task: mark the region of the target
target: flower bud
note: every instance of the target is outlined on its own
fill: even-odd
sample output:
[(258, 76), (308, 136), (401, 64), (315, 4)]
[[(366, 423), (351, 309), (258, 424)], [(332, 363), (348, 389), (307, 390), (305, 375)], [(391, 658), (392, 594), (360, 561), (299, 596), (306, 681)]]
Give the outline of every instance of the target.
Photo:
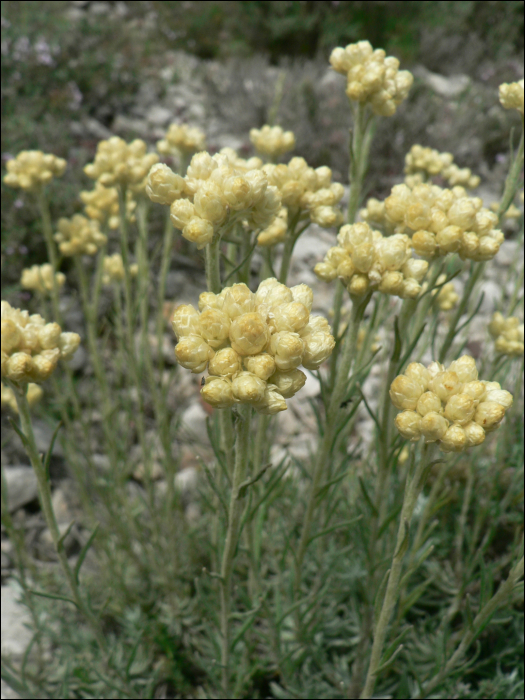
[(214, 356), (210, 359), (208, 369), (210, 374), (223, 377), (231, 377), (241, 371), (242, 371), (242, 359), (234, 349), (230, 347), (226, 347), (217, 351)]
[(275, 358), (276, 367), (281, 370), (286, 371), (298, 367), (301, 363), (305, 345), (303, 341), (297, 333), (283, 331), (272, 334), (270, 345), (271, 351)]
[(399, 409), (407, 409), (411, 411), (416, 408), (418, 400), (422, 394), (423, 390), (418, 382), (404, 375), (399, 375), (393, 381), (390, 388), (390, 398), (395, 407)]
[(171, 320), (172, 327), (176, 337), (179, 339), (185, 336), (192, 335), (201, 335), (201, 326), (199, 314), (191, 304), (183, 304), (178, 306), (173, 313)]
[(500, 405), (506, 410), (512, 406), (513, 402), (513, 397), (511, 393), (505, 390), (496, 390), (488, 390), (483, 397), (483, 402), (494, 402)]
[(475, 422), (472, 421), (462, 426), (466, 436), (466, 448), (479, 445), (485, 440), (485, 432), (482, 427)]
[(290, 371), (282, 371), (278, 370), (270, 377), (269, 381), (284, 398), (290, 398), (296, 394), (305, 384), (307, 377), (300, 369), (294, 369)]
[[(270, 334), (267, 326), (260, 314), (254, 312), (246, 313), (234, 319), (230, 327), (229, 335), (232, 348), (242, 356), (255, 355), (263, 351), (268, 343)], [(225, 308), (227, 303), (228, 299), (225, 299)]]
[(483, 396), (485, 394), (486, 390), (485, 384), (481, 381), (475, 380), (477, 381), (471, 381), (464, 383), (461, 389), (461, 392), (467, 395), (475, 401), (479, 401)]
[(486, 432), (490, 432), (496, 429), (503, 418), (505, 414), (505, 408), (501, 405), (493, 401), (482, 401), (477, 408), (474, 417), (474, 421), (483, 428)]
[(428, 386), (430, 379), (430, 375), (426, 367), (420, 363), (416, 362), (411, 362), (407, 367), (404, 373), (406, 376), (418, 384), (422, 392), (426, 390)]
[(309, 312), (311, 312), (313, 301), (313, 291), (308, 285), (304, 284), (300, 284), (290, 288), (294, 302), (299, 302), (305, 306)]
[(266, 382), (249, 372), (243, 371), (234, 377), (232, 384), (233, 394), (235, 398), (242, 403), (257, 403), (263, 400), (266, 388)]
[(462, 231), (459, 226), (449, 225), (437, 233), (435, 240), (441, 251), (447, 253), (452, 253), (458, 251), (461, 245), (462, 235)]
[(287, 409), (286, 402), (282, 396), (272, 385), (268, 385), (265, 390), (264, 396), (261, 402), (254, 405), (257, 412), (264, 415), (274, 415), (279, 412)]
[(421, 419), (420, 429), (424, 437), (426, 442), (434, 442), (443, 438), (448, 429), (449, 423), (439, 412), (428, 412)]
[(432, 392), (428, 391), (421, 395), (417, 402), (416, 408), (418, 412), (422, 417), (429, 413), (434, 413), (443, 414), (443, 410), (442, 406), (441, 401), (437, 395)]
[(422, 436), (421, 427), (421, 416), (413, 411), (405, 410), (397, 415), (395, 419), (395, 424), (399, 432), (404, 438), (414, 442), (418, 440)]
[(170, 219), (174, 227), (180, 230), (184, 229), (195, 215), (195, 208), (192, 202), (187, 199), (177, 199), (170, 205)]
[(476, 407), (476, 403), (468, 394), (462, 393), (457, 393), (450, 397), (447, 402), (444, 415), (449, 420), (460, 425), (466, 424), (472, 420)]
[[(207, 220), (194, 216), (182, 230), (182, 236), (189, 241), (196, 244), (199, 251), (212, 241), (214, 233), (212, 224)], [(178, 200), (182, 202), (186, 200)]]
[(330, 332), (321, 330), (310, 333), (303, 336), (304, 344), (304, 351), (302, 363), (305, 368), (311, 370), (316, 370), (326, 361), (331, 354), (335, 346), (335, 340)]
[(246, 370), (263, 380), (266, 381), (275, 371), (276, 366), (274, 357), (267, 353), (262, 353), (262, 354), (245, 357), (243, 363)]
[(200, 373), (204, 371), (209, 361), (214, 355), (213, 350), (202, 337), (194, 335), (183, 336), (174, 349), (177, 360), (181, 366), (192, 371), (192, 373)]
[(236, 284), (229, 288), (228, 288), (224, 296), (223, 311), (228, 314), (231, 319), (235, 319), (237, 317), (254, 311), (255, 307), (255, 296), (245, 284)]
[(429, 389), (435, 393), (444, 403), (454, 394), (460, 391), (461, 383), (456, 372), (445, 371), (444, 372), (440, 372), (429, 381)]
[(478, 380), (478, 372), (474, 358), (468, 355), (464, 355), (458, 359), (452, 362), (449, 367), (449, 370), (456, 373), (461, 383), (462, 382), (472, 382)]
[(234, 402), (234, 398), (231, 381), (228, 379), (216, 377), (207, 377), (205, 385), (202, 388), (200, 393), (202, 397), (207, 403), (216, 408), (226, 408), (232, 406)]
[(435, 255), (437, 248), (436, 236), (429, 231), (423, 230), (418, 230), (412, 237), (412, 246), (417, 255), (427, 258), (431, 258)]
[(210, 308), (205, 308), (200, 315), (201, 335), (208, 343), (212, 348), (219, 348), (229, 337), (229, 331), (231, 322), (229, 316), (221, 310)]
[(180, 198), (185, 193), (185, 183), (184, 178), (172, 171), (167, 165), (160, 163), (155, 163), (152, 167), (148, 175), (146, 185), (146, 193), (151, 201), (165, 205), (171, 205), (175, 200)]
[(444, 435), (441, 439), (440, 446), (441, 450), (445, 452), (460, 452), (464, 450), (467, 445), (467, 439), (465, 431), (461, 426), (453, 424), (455, 425), (450, 426)]
[(309, 311), (301, 302), (291, 302), (274, 308), (270, 315), (272, 319), (272, 324), (276, 331), (283, 331), (298, 332), (304, 328), (308, 322), (309, 318)]
[(217, 295), (211, 292), (202, 292), (199, 296), (199, 300), (198, 305), (199, 311), (203, 311), (206, 306), (216, 309), (222, 310), (223, 305), (224, 301), (224, 297), (220, 295)]

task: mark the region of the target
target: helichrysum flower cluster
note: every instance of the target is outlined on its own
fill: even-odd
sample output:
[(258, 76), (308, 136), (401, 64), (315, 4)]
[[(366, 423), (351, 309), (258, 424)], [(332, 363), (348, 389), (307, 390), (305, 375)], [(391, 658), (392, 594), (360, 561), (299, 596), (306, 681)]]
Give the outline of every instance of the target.
[[(93, 190), (80, 192), (80, 198), (84, 204), (84, 209), (86, 214), (89, 218), (97, 221), (102, 225), (107, 224), (110, 229), (117, 229), (120, 224), (118, 190), (114, 187), (106, 187), (97, 181)], [(127, 218), (130, 222), (136, 220), (133, 213), (136, 207), (136, 202), (133, 200), (131, 191), (128, 190), (126, 194), (126, 206)]]
[[(448, 282), (442, 286), (437, 293), (437, 303), (440, 310), (444, 311), (448, 311), (455, 307), (460, 298), (459, 294), (457, 293), (453, 282)], [(436, 281), (437, 286), (445, 281), (446, 277), (445, 275), (440, 275)]]
[(263, 280), (254, 294), (242, 283), (223, 289), (218, 295), (207, 292), (201, 294), (199, 302), (200, 313), (190, 305), (179, 306), (173, 314), (172, 325), (178, 340), (175, 350), (178, 363), (195, 373), (203, 372), (207, 367), (209, 374), (201, 391), (203, 399), (214, 407), (225, 408), (237, 403), (251, 404), (259, 413), (273, 414), (286, 409), (286, 398), (290, 398), (304, 385), (306, 378), (299, 365), (311, 370), (317, 369), (330, 355), (335, 345), (328, 323), (324, 318), (310, 315), (313, 298), (312, 290), (304, 284), (289, 288), (273, 278)]
[(98, 221), (89, 219), (79, 214), (75, 214), (71, 219), (64, 218), (60, 218), (57, 224), (58, 230), (54, 237), (58, 244), (60, 251), (64, 256), (85, 255), (95, 255), (100, 247), (107, 243), (107, 238), (100, 230)]
[[(42, 294), (46, 294), (53, 290), (53, 268), (51, 264), (46, 263), (40, 266), (36, 265), (23, 269), (20, 283), (23, 288), (36, 291)], [(66, 278), (64, 274), (57, 271), (54, 275), (56, 287), (59, 288), (63, 286)]]
[[(1, 403), (2, 407), (6, 406), (10, 408), (14, 413), (18, 413), (18, 408), (14, 392), (11, 388), (6, 386), (2, 382), (1, 387)], [(27, 391), (26, 395), (27, 401), (30, 407), (36, 404), (43, 397), (43, 389), (38, 385), (30, 382), (27, 386)]]
[(466, 354), (450, 364), (448, 368), (437, 362), (432, 362), (428, 367), (416, 362), (409, 364), (404, 373), (396, 377), (390, 386), (390, 395), (393, 405), (402, 411), (395, 419), (396, 427), (405, 439), (416, 441), (424, 436), (426, 442), (438, 442), (441, 450), (445, 452), (459, 452), (482, 443), (486, 434), (497, 429), (502, 421), (506, 411), (513, 404), (513, 397), (508, 391), (502, 390), (498, 382), (479, 381), (475, 360)]
[(42, 382), (52, 374), (60, 358), (68, 359), (74, 354), (80, 342), (80, 337), (77, 333), (63, 332), (57, 323), (48, 323), (38, 314), (29, 315), (28, 311), (12, 308), (7, 301), (1, 301), (1, 376), (17, 384), (25, 384), (31, 382)]
[[(425, 173), (430, 176), (440, 175), (447, 180), (450, 186), (455, 186), (457, 185), (472, 189), (476, 188), (480, 182), (479, 176), (474, 176), (469, 168), (459, 168), (453, 161), (453, 154), (445, 152), (441, 153), (434, 149), (414, 144), (405, 158), (405, 167), (404, 171), (409, 177), (415, 174)], [(412, 181), (407, 178), (405, 181), (409, 186)]]
[(340, 277), (351, 295), (361, 296), (371, 289), (403, 298), (416, 298), (421, 291), (420, 283), (429, 267), (426, 261), (413, 259), (410, 238), (402, 234), (385, 237), (378, 231), (373, 230), (365, 223), (342, 226), (337, 237), (339, 245), (329, 249), (323, 261), (315, 266), (314, 271), (319, 278), (328, 282)]
[(152, 201), (170, 206), (170, 217), (174, 226), (182, 231), (182, 235), (190, 241), (195, 243), (199, 249), (211, 242), (216, 232), (233, 217), (246, 221), (251, 229), (264, 229), (270, 224), (281, 206), (280, 196), (277, 188), (269, 186), (267, 177), (263, 171), (255, 169), (246, 171), (233, 166), (228, 155), (218, 154), (212, 157), (206, 151), (194, 155), (184, 178), (176, 174), (167, 165), (159, 164), (152, 167), (148, 177), (146, 191)]
[(369, 104), (374, 112), (381, 116), (392, 116), (401, 102), (406, 98), (413, 82), (413, 75), (408, 71), (399, 71), (399, 60), (391, 56), (387, 57), (385, 51), (381, 49), (374, 50), (369, 41), (361, 41), (354, 44), (349, 44), (344, 49), (340, 47), (333, 50), (330, 57), (330, 62), (335, 71), (347, 76), (347, 84), (346, 93), (349, 99)]
[(498, 352), (505, 355), (518, 356), (523, 355), (524, 351), (524, 324), (519, 322), (519, 318), (513, 316), (506, 318), (499, 312), (495, 312), (489, 325), (489, 331), (491, 335), (495, 340), (495, 347)]
[(504, 240), (504, 234), (497, 228), (498, 218), (496, 214), (483, 207), (481, 198), (468, 197), (464, 188), (457, 186), (451, 189), (429, 184), (418, 185), (412, 189), (405, 184), (394, 185), (389, 197), (383, 202), (368, 200), (367, 210), (362, 210), (361, 215), (372, 225), (379, 225), (387, 232), (405, 233), (411, 236), (414, 251), (425, 259), (457, 252), (462, 259), (471, 259), (475, 261), (487, 261), (495, 256)]
[(258, 152), (272, 159), (276, 158), (291, 150), (295, 147), (295, 136), (292, 131), (285, 131), (279, 126), (274, 126), (264, 125), (260, 130), (254, 128), (250, 130), (250, 139)]
[[(117, 253), (109, 256), (105, 256), (103, 260), (103, 265), (102, 282), (105, 286), (115, 282), (120, 282), (124, 280), (125, 276), (125, 271), (122, 256)], [(131, 276), (136, 276), (138, 272), (138, 263), (134, 263), (129, 266), (129, 271)]]
[(146, 177), (152, 165), (158, 162), (159, 158), (156, 153), (147, 153), (147, 146), (144, 141), (137, 139), (128, 144), (121, 138), (115, 136), (99, 142), (94, 162), (85, 166), (84, 171), (87, 176), (98, 181), (106, 187), (118, 185), (128, 187), (138, 192), (143, 189)]
[(40, 151), (21, 151), (15, 158), (7, 161), (6, 165), (7, 173), (3, 179), (4, 183), (9, 186), (26, 190), (36, 190), (48, 183), (55, 177), (60, 177), (64, 173), (66, 166), (66, 161), (52, 154), (45, 154)]
[(268, 164), (263, 166), (262, 170), (267, 175), (269, 183), (279, 189), (283, 205), (289, 209), (289, 219), (299, 210), (304, 210), (300, 218), (309, 218), (313, 222), (324, 228), (341, 225), (343, 218), (342, 212), (336, 207), (344, 195), (344, 187), (339, 183), (332, 183), (332, 170), (328, 167), (324, 166), (314, 169), (308, 166), (307, 162), (301, 157), (293, 157), (288, 164)]
[(198, 127), (190, 127), (185, 124), (172, 123), (169, 127), (164, 139), (157, 141), (157, 148), (158, 152), (164, 155), (169, 155), (192, 154), (204, 150), (206, 146), (205, 141), (205, 134)]
[(510, 84), (505, 83), (499, 86), (499, 99), (502, 106), (506, 109), (517, 109), (523, 117), (524, 113), (524, 79)]

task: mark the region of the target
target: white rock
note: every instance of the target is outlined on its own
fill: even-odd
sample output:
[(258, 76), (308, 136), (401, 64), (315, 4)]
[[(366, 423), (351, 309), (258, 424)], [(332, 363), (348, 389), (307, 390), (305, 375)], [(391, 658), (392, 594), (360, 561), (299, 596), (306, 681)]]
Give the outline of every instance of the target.
[(422, 66), (418, 66), (414, 73), (423, 79), (424, 82), (435, 92), (441, 96), (448, 99), (453, 99), (459, 97), (467, 88), (471, 82), (470, 78), (467, 75), (459, 74), (447, 77), (436, 73), (432, 73)]
[(8, 509), (11, 513), (28, 503), (36, 499), (38, 495), (37, 480), (32, 468), (29, 466), (16, 465), (18, 466), (6, 466), (4, 469), (6, 481)]
[(158, 126), (163, 126), (167, 124), (173, 119), (173, 113), (170, 109), (163, 107), (159, 105), (156, 105), (151, 108), (147, 114), (147, 119), (149, 123)]
[(200, 443), (204, 442), (208, 444), (208, 439), (206, 423), (208, 415), (199, 403), (193, 403), (185, 410), (182, 416), (182, 426), (191, 437), (195, 439)]
[(28, 610), (20, 601), (22, 594), (22, 590), (19, 584), (11, 579), (8, 584), (1, 587), (1, 653), (8, 655), (19, 656), (23, 655), (33, 635), (32, 631), (26, 626), (31, 624), (32, 620)]

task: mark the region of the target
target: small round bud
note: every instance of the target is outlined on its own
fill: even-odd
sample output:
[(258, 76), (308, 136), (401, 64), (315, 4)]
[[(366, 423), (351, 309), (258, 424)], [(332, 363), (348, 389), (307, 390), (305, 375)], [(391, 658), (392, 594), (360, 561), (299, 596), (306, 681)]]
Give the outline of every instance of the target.
[(426, 367), (420, 363), (416, 362), (411, 362), (407, 367), (404, 374), (419, 385), (421, 389), (421, 391), (425, 391), (427, 389), (430, 379), (430, 375)]
[(465, 447), (471, 447), (476, 446), (482, 443), (485, 439), (485, 432), (482, 427), (475, 422), (472, 421), (462, 426), (466, 436), (466, 443)]
[(399, 409), (407, 409), (412, 411), (416, 408), (418, 400), (422, 394), (423, 390), (418, 382), (404, 375), (399, 375), (393, 381), (390, 388), (390, 398), (395, 407)]
[(482, 401), (477, 408), (474, 417), (474, 421), (483, 428), (486, 432), (490, 432), (496, 429), (503, 418), (505, 414), (505, 408), (501, 405), (493, 401)]
[(221, 310), (210, 308), (205, 308), (200, 315), (200, 319), (201, 335), (208, 343), (213, 348), (219, 348), (229, 337), (229, 331), (231, 322), (229, 316)]
[(305, 345), (303, 341), (297, 333), (283, 331), (272, 334), (270, 345), (271, 351), (275, 358), (276, 367), (281, 370), (286, 371), (298, 367), (301, 363)]
[(236, 284), (226, 290), (224, 296), (224, 301), (222, 309), (232, 320), (239, 316), (254, 311), (256, 298), (249, 288), (244, 284)]
[(483, 397), (483, 401), (494, 402), (502, 406), (506, 410), (512, 406), (513, 402), (513, 397), (511, 393), (505, 390), (498, 390), (496, 389), (487, 391)]
[(192, 371), (192, 373), (200, 373), (204, 371), (209, 361), (213, 356), (213, 350), (202, 337), (194, 335), (189, 335), (182, 338), (175, 347), (175, 353), (177, 360), (181, 366)]
[(475, 401), (467, 394), (463, 393), (457, 393), (450, 397), (447, 402), (444, 415), (447, 419), (460, 425), (466, 424), (472, 420), (476, 407)]
[(234, 402), (234, 398), (231, 381), (225, 378), (213, 377), (207, 377), (205, 385), (201, 388), (201, 396), (207, 403), (216, 408), (226, 408), (232, 406)]
[(422, 436), (421, 427), (421, 417), (417, 412), (406, 410), (397, 415), (395, 419), (395, 424), (399, 432), (404, 438), (414, 442), (418, 440)]
[(426, 442), (434, 442), (443, 438), (448, 429), (449, 423), (440, 413), (434, 412), (430, 412), (422, 417), (420, 427), (422, 433)]
[(232, 348), (242, 356), (255, 355), (263, 351), (268, 343), (270, 334), (267, 326), (260, 314), (254, 312), (246, 313), (234, 319), (230, 327), (229, 336)]
[(236, 399), (242, 403), (257, 403), (263, 400), (266, 388), (266, 382), (249, 372), (243, 371), (234, 377), (232, 384), (233, 394)]
[(458, 375), (455, 372), (447, 371), (437, 373), (430, 381), (429, 384), (429, 389), (435, 393), (444, 403), (454, 394), (460, 391), (461, 385)]
[(440, 449), (445, 452), (462, 452), (467, 445), (467, 439), (465, 431), (460, 425), (451, 425), (441, 439), (440, 445)]
[(218, 350), (209, 362), (208, 370), (210, 374), (223, 377), (231, 377), (241, 371), (242, 371), (242, 359), (238, 353), (231, 347), (227, 347)]
[(171, 320), (172, 327), (175, 335), (178, 339), (189, 335), (201, 335), (201, 326), (199, 313), (196, 310), (191, 304), (182, 304), (174, 310)]
[(435, 413), (442, 414), (443, 412), (441, 401), (437, 395), (432, 392), (427, 391), (421, 395), (417, 402), (417, 410), (420, 415), (424, 416), (429, 413)]
[(276, 368), (275, 359), (269, 353), (261, 353), (263, 354), (249, 356), (244, 359), (243, 363), (246, 370), (265, 381), (274, 373)]
[(296, 394), (304, 385), (307, 377), (300, 369), (294, 369), (290, 371), (282, 371), (278, 370), (270, 377), (269, 381), (284, 398), (290, 398)]
[(254, 407), (258, 413), (265, 415), (274, 415), (279, 412), (286, 410), (287, 408), (286, 402), (282, 396), (272, 385), (268, 385), (265, 390), (264, 397), (260, 403), (256, 403)]

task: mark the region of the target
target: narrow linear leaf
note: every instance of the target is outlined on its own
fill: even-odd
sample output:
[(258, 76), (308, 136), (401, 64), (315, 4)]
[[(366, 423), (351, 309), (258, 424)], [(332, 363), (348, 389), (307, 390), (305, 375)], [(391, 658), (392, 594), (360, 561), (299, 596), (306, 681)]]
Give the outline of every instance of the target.
[(377, 417), (370, 407), (366, 398), (359, 383), (357, 383), (357, 387), (362, 399), (369, 414), (373, 420), (380, 434), (381, 428), (379, 421)]
[(79, 579), (80, 570), (87, 554), (97, 534), (100, 523), (97, 523), (89, 537), (87, 541), (84, 545), (81, 550), (77, 561), (75, 565), (74, 572), (75, 579), (78, 585)]
[(245, 480), (239, 487), (237, 498), (240, 499), (244, 497), (248, 488), (259, 480), (272, 465), (271, 462), (261, 468), (257, 474), (252, 478)]
[(403, 605), (402, 612), (400, 615), (401, 618), (414, 606), (417, 601), (423, 594), (426, 589), (433, 581), (434, 577), (432, 576), (414, 588), (405, 601)]
[[(257, 239), (255, 242), (250, 248), (247, 254), (244, 258), (226, 277), (223, 282), (224, 286), (234, 274), (240, 269), (241, 269), (251, 256), (257, 245)], [(227, 262), (231, 264), (229, 260), (226, 258)]]
[(45, 473), (46, 481), (49, 481), (49, 468), (51, 456), (53, 451), (55, 442), (59, 431), (63, 424), (60, 420), (54, 431), (50, 442), (49, 447), (45, 456), (43, 464)]
[(30, 452), (30, 447), (29, 442), (27, 438), (20, 428), (13, 419), (9, 415), (8, 420), (11, 426), (21, 439), (23, 445), (27, 452)]
[(386, 517), (384, 521), (380, 526), (378, 532), (378, 537), (381, 537), (384, 532), (388, 527), (392, 521), (394, 521), (402, 510), (402, 504), (400, 504)]
[(381, 610), (384, 597), (388, 580), (390, 573), (390, 568), (385, 573), (378, 589), (374, 603), (374, 631), (377, 624)]
[(73, 604), (76, 607), (78, 607), (76, 602), (68, 597), (55, 594), (46, 593), (27, 588), (28, 593), (47, 598), (51, 599), (60, 600)]
[(57, 543), (57, 547), (60, 549), (62, 548), (65, 540), (71, 531), (71, 530), (75, 523), (75, 520), (72, 520), (69, 524), (64, 532), (59, 538)]
[(378, 517), (378, 512), (369, 495), (365, 486), (363, 478), (360, 475), (358, 478), (362, 493), (369, 508), (376, 518)]
[(384, 662), (378, 667), (376, 673), (378, 674), (385, 670), (395, 659), (405, 646), (402, 644), (400, 644), (394, 653)]
[(317, 539), (336, 530), (344, 528), (349, 526), (363, 517), (364, 516), (360, 515), (355, 518), (335, 525), (324, 529), (317, 533), (312, 537), (308, 540), (308, 544)]

